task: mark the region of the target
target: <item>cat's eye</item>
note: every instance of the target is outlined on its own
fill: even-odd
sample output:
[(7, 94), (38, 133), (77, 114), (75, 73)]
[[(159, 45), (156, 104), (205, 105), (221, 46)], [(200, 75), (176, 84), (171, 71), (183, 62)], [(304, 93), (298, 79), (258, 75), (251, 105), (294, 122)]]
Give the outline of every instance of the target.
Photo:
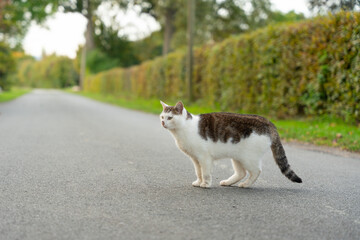
[(164, 116), (161, 116), (162, 119), (164, 119)]
[(168, 117), (167, 120), (170, 120), (174, 117)]

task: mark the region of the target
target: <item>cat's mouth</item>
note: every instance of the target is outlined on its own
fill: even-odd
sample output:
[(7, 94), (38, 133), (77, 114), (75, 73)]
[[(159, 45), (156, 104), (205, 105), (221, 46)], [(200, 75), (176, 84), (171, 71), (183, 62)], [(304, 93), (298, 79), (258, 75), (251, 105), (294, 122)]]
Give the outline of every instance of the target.
[(165, 122), (163, 120), (161, 123), (164, 128), (168, 128), (165, 126)]

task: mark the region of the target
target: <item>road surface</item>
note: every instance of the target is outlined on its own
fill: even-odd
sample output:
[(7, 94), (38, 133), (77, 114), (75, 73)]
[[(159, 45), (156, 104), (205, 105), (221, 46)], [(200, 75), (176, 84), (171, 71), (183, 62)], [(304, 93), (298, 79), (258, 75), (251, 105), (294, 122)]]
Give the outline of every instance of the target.
[(251, 189), (241, 189), (237, 187), (220, 187), (219, 182), (232, 174), (230, 160), (217, 161), (213, 175), (213, 188), (209, 189), (191, 187), (195, 175), (191, 161), (177, 149), (170, 134), (160, 126), (158, 116), (120, 108), (74, 95), (53, 90), (37, 90), (8, 103), (0, 104), (0, 239), (293, 239), (360, 239), (360, 159), (356, 157), (343, 157), (284, 145), (292, 168), (303, 180), (302, 184), (292, 183), (280, 173), (272, 158), (271, 151), (266, 155), (263, 164), (263, 172)]

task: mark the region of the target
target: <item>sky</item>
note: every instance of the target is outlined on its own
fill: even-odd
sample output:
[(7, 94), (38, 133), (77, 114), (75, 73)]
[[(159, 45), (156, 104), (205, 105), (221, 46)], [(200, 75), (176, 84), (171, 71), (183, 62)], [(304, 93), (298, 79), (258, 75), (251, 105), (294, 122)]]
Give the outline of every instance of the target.
[[(67, 56), (71, 58), (75, 58), (78, 46), (85, 43), (84, 33), (86, 26), (86, 20), (81, 14), (75, 13), (57, 13), (51, 17), (41, 26), (33, 23), (25, 37), (23, 42), (23, 46), (26, 53), (40, 59), (43, 52), (50, 54), (54, 53)], [(139, 9), (135, 9), (125, 12), (119, 9), (112, 9), (105, 4), (99, 6), (98, 13), (106, 24), (110, 24), (111, 17), (115, 17), (122, 30), (119, 34), (126, 34), (130, 40), (140, 39), (147, 36), (152, 32), (160, 29), (160, 25), (151, 17), (145, 14), (138, 15)], [(298, 13), (303, 13), (307, 16), (311, 16), (306, 4), (307, 0), (271, 0), (274, 9), (286, 12), (293, 10)]]

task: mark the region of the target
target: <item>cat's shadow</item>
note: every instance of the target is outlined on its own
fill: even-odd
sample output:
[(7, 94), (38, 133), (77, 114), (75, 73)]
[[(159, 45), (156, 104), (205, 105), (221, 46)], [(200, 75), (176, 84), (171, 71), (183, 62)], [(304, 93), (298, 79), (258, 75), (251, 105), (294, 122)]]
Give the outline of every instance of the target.
[(311, 193), (311, 189), (294, 187), (295, 188), (287, 187), (279, 187), (265, 186), (267, 187), (261, 186), (256, 186), (248, 188), (240, 188), (236, 185), (232, 186), (214, 186), (210, 188), (205, 189), (198, 187), (192, 187), (190, 191), (194, 192), (199, 193), (203, 192), (207, 194), (209, 193), (214, 194), (220, 194), (224, 196), (227, 195), (234, 195), (234, 194), (251, 196), (258, 195), (258, 196), (262, 195), (266, 196), (275, 195), (287, 196), (292, 195), (299, 195), (304, 196), (304, 194)]

